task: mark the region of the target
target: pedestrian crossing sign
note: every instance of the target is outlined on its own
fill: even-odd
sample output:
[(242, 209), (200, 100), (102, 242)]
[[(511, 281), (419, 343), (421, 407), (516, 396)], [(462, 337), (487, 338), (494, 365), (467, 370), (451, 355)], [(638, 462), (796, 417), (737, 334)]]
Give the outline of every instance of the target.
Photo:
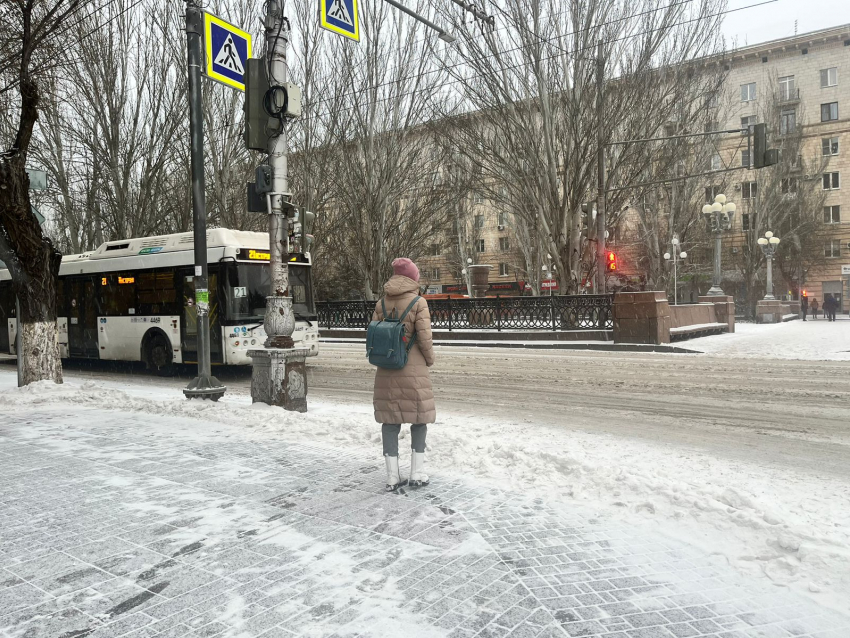
[(320, 21), (322, 27), (352, 40), (359, 41), (358, 0), (320, 0)]
[(245, 72), (247, 65), (247, 61), (252, 52), (250, 34), (209, 13), (204, 13), (204, 35), (206, 55), (205, 73), (210, 78), (242, 91), (245, 91)]

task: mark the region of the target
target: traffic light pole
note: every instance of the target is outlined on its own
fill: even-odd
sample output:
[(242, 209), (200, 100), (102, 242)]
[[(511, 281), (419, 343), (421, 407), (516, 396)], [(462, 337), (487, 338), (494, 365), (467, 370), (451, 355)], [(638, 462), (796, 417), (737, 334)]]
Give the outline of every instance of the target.
[[(280, 118), (278, 131), (268, 139), (269, 164), (272, 172), (272, 192), (267, 193), (270, 250), (271, 294), (266, 300), (264, 326), (267, 338), (263, 349), (251, 350), (247, 353), (253, 359), (253, 369), (251, 391), (253, 401), (283, 407), (290, 411), (307, 412), (306, 349), (295, 349), (292, 337), (295, 327), (288, 273), (289, 238), (287, 213), (292, 207), (287, 175), (287, 131)], [(269, 73), (270, 97), (273, 101), (285, 91), (283, 87), (287, 80), (286, 51), (290, 35), (288, 21), (284, 18), (281, 0), (267, 0), (265, 18), (267, 62)], [(274, 104), (275, 108), (283, 108), (283, 104)]]
[(201, 85), (202, 43), (203, 18), (200, 8), (193, 0), (187, 0), (186, 13), (186, 23), (188, 58), (188, 79), (190, 110), (191, 169), (195, 267), (194, 278), (196, 319), (197, 323), (197, 352), (198, 374), (183, 391), (186, 398), (206, 398), (215, 401), (225, 394), (226, 388), (211, 374), (208, 273), (208, 261), (206, 235), (205, 189), (203, 147), (203, 118)]

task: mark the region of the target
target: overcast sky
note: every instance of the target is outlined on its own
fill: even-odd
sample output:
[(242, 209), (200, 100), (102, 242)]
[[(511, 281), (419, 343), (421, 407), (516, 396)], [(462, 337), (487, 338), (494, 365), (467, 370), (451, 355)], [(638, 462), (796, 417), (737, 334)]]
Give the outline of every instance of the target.
[[(728, 47), (750, 45), (794, 35), (795, 31), (795, 20), (798, 34), (850, 23), (850, 0), (779, 0), (775, 2), (730, 13), (725, 16), (724, 31)], [(729, 10), (756, 4), (764, 0), (729, 0)]]

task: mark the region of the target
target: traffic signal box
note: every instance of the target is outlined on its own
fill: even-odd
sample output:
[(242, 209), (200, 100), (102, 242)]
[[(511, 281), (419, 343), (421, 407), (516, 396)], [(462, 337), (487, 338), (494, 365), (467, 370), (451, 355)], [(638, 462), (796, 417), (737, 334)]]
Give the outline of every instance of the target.
[(607, 252), (606, 267), (607, 271), (612, 272), (617, 271), (618, 267), (617, 257), (616, 253), (612, 252)]
[(762, 123), (753, 126), (753, 164), (754, 168), (758, 169), (777, 164), (779, 160), (779, 149), (767, 149), (766, 130), (766, 124)]

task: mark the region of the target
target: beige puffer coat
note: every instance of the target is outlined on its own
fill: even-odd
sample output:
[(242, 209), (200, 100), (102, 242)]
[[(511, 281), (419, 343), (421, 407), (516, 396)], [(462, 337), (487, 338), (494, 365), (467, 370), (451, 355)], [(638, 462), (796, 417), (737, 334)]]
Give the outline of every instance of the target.
[[(404, 318), (405, 333), (409, 339), (415, 330), (416, 340), (409, 352), (406, 366), (399, 370), (376, 368), (373, 402), (376, 422), (399, 424), (406, 423), (434, 423), (436, 419), (435, 401), (428, 368), (434, 364), (434, 356), (430, 314), (427, 301), (422, 297)], [(391, 317), (394, 309), (401, 315), (419, 292), (419, 284), (410, 278), (395, 275), (384, 286), (385, 296), (384, 301), (387, 314)], [(383, 320), (382, 303), (378, 300), (372, 321)]]

